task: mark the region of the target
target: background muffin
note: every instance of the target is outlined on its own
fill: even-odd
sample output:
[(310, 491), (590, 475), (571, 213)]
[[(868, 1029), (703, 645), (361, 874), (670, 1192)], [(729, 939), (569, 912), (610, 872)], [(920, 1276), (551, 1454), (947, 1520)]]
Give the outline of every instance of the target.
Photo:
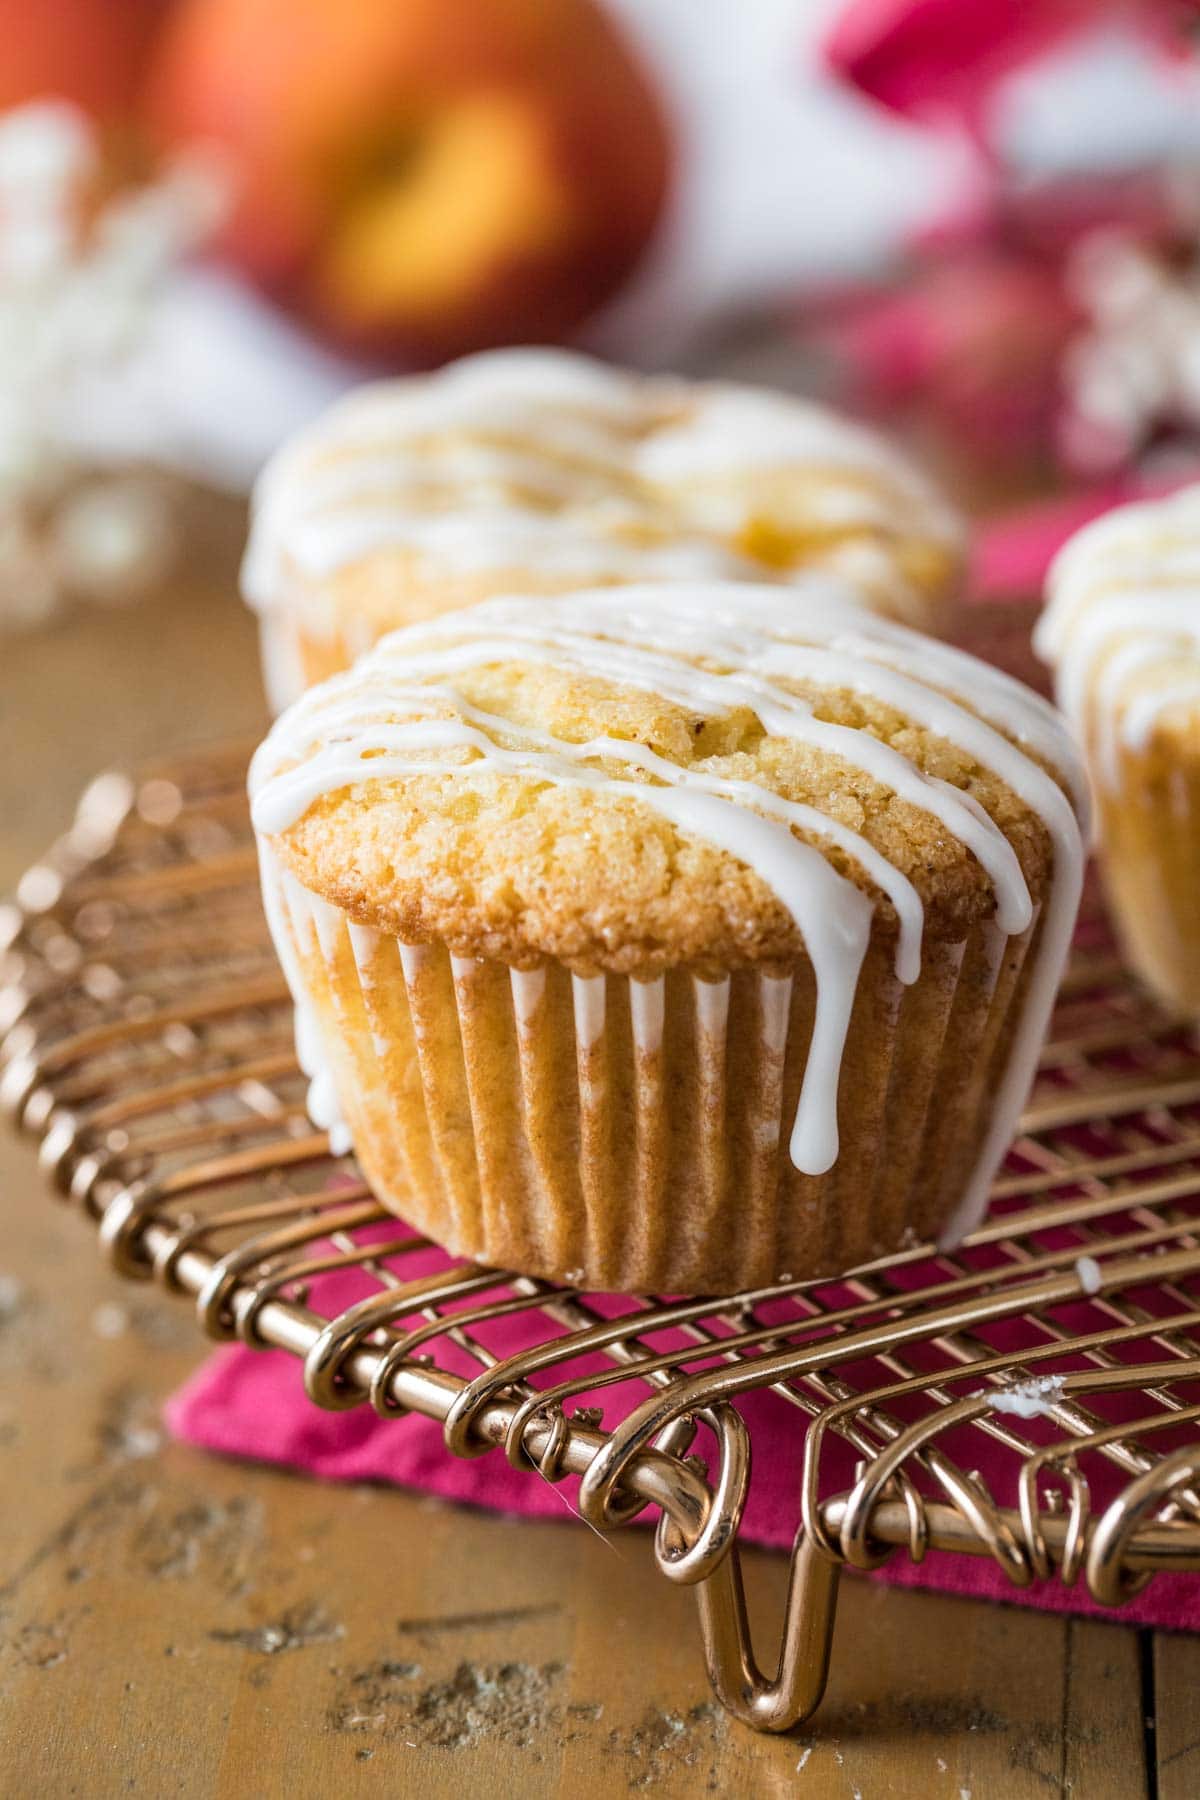
[(925, 478), (873, 435), (808, 402), (745, 387), (637, 377), (579, 356), (553, 351), (505, 351), (465, 359), (431, 376), (376, 384), (347, 398), (272, 461), (260, 480), (242, 586), (263, 621), (264, 656), (272, 702), (281, 706), (309, 682), (340, 670), (389, 630), (504, 592), (562, 592), (590, 585), (673, 579), (791, 580), (798, 570), (827, 567), (855, 583), (870, 606), (925, 629), (938, 629), (959, 574), (962, 546), (958, 522)]
[(1059, 784), (1071, 754), (1057, 715), (1033, 694), (968, 658), (857, 609), (822, 578), (797, 587), (633, 588), (563, 597), (550, 614), (538, 600), (498, 601), (392, 635), (355, 669), (306, 695), (280, 719), (255, 758), (251, 782), (271, 924), (304, 1018), (307, 1065), (338, 1098), (363, 1167), (383, 1200), (458, 1253), (596, 1287), (711, 1291), (840, 1269), (931, 1233), (957, 1237), (977, 1218), (1026, 1092), (1076, 913), (1083, 857), (1076, 814)]
[(1133, 967), (1169, 1002), (1200, 1011), (1200, 487), (1192, 487), (1166, 500), (1120, 508), (1079, 532), (1060, 554), (1049, 575), (1047, 607), (1036, 633), (1039, 652), (1055, 666), (1059, 699), (1084, 745), (1097, 799), (1105, 873), (1118, 927)]

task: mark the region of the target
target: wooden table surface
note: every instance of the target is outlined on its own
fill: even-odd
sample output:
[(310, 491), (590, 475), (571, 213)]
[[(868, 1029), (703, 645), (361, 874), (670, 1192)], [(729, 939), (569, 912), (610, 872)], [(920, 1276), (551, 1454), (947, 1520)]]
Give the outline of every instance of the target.
[[(47, 1192), (30, 1149), (3, 1132), (0, 1151), (0, 1793), (16, 1797), (105, 1796), (408, 1796), (777, 1795), (1015, 1800), (1058, 1793), (1093, 1800), (1182, 1799), (1200, 1792), (1199, 1642), (844, 1581), (828, 1696), (812, 1723), (786, 1739), (760, 1738), (729, 1720), (709, 1698), (691, 1597), (658, 1577), (641, 1533), (603, 1541), (580, 1526), (514, 1523), (393, 1490), (333, 1486), (213, 1458), (164, 1439), (159, 1406), (205, 1352), (187, 1305), (109, 1274), (87, 1225)], [(206, 576), (129, 612), (83, 614), (31, 638), (0, 638), (0, 888), (8, 887), (69, 818), (76, 794), (97, 769), (261, 723), (252, 628), (232, 599), (228, 554), (200, 562)], [(787, 1567), (776, 1555), (748, 1554), (750, 1600), (772, 1630)]]

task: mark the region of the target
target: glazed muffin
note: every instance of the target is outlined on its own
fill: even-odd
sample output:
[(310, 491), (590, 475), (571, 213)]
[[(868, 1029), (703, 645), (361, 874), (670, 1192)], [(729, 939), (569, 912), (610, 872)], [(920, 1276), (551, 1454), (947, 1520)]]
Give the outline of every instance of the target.
[(794, 587), (670, 585), (496, 601), (389, 636), (351, 672), (310, 691), (279, 719), (252, 762), (251, 791), (271, 927), (298, 1004), (321, 1123), (343, 1121), (380, 1199), (455, 1253), (605, 1290), (717, 1291), (838, 1271), (932, 1234), (954, 1242), (976, 1222), (1024, 1101), (1071, 934), (1081, 882), (1080, 777), (1062, 723), (1046, 702), (973, 659), (869, 614), (820, 577)]
[(871, 606), (927, 630), (939, 628), (962, 561), (959, 524), (926, 480), (874, 436), (810, 403), (744, 387), (643, 378), (564, 352), (522, 350), (473, 356), (430, 376), (372, 385), (345, 399), (268, 465), (258, 486), (242, 588), (260, 615), (269, 694), (278, 708), (311, 682), (342, 669), (386, 632), (504, 592), (555, 593), (587, 586), (665, 580), (790, 580), (797, 570), (828, 567), (855, 583)]
[(1117, 926), (1132, 966), (1169, 1003), (1200, 1012), (1200, 486), (1164, 500), (1119, 508), (1079, 532), (1060, 553), (1049, 575), (1047, 605), (1034, 639), (1041, 656), (1054, 665), (1060, 702), (1084, 746), (1095, 792), (1105, 875)]

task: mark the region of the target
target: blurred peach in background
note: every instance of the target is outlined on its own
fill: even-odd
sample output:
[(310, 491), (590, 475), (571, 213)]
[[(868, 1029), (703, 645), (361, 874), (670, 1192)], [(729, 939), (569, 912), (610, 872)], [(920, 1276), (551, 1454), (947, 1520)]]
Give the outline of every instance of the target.
[(213, 146), (229, 171), (233, 200), (221, 247), (268, 291), (359, 351), (437, 359), (486, 345), (558, 338), (575, 330), (627, 277), (650, 238), (666, 195), (669, 161), (667, 129), (655, 91), (619, 32), (591, 0), (435, 0), (360, 0), (351, 7), (324, 0), (181, 0), (166, 23), (149, 85), (149, 118), (165, 144)]
[(148, 63), (167, 10), (167, 0), (42, 0), (33, 6), (22, 0), (5, 0), (0, 7), (0, 112), (30, 101), (52, 98), (71, 102), (108, 128), (127, 128), (139, 110)]

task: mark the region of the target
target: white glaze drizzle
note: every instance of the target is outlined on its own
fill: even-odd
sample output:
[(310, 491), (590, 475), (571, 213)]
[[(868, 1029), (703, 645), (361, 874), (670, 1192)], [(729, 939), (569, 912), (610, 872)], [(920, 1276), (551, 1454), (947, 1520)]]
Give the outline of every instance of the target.
[[(806, 1173), (823, 1174), (837, 1156), (837, 1096), (843, 1046), (870, 931), (871, 901), (792, 828), (838, 845), (892, 901), (898, 916), (897, 975), (910, 984), (919, 974), (923, 920), (916, 888), (861, 836), (813, 807), (787, 800), (765, 785), (673, 763), (639, 743), (605, 737), (574, 744), (481, 711), (445, 682), (457, 671), (490, 663), (548, 663), (661, 695), (709, 719), (748, 707), (768, 735), (812, 744), (864, 772), (934, 818), (973, 852), (992, 881), (1003, 942), (1030, 929), (1035, 913), (1019, 864), (1005, 836), (970, 794), (926, 775), (909, 759), (870, 733), (815, 718), (812, 704), (779, 681), (858, 691), (961, 748), (973, 762), (997, 775), (1045, 824), (1055, 852), (1053, 880), (1026, 1002), (976, 1169), (949, 1232), (958, 1237), (977, 1217), (1026, 1095), (1067, 948), (1082, 882), (1083, 846), (1076, 814), (1055, 780), (987, 720), (914, 675), (929, 644), (842, 602), (829, 606), (829, 583), (814, 581), (793, 592), (763, 587), (605, 589), (555, 602), (500, 600), (391, 635), (355, 670), (304, 696), (276, 725), (251, 765), (255, 829), (269, 837), (287, 830), (321, 794), (357, 783), (450, 769), (461, 780), (487, 769), (550, 785), (579, 785), (636, 800), (751, 867), (791, 913), (816, 974), (816, 1016), (791, 1143), (792, 1160)], [(991, 711), (1056, 767), (1071, 766), (1065, 735), (1041, 701), (1016, 684), (991, 674), (983, 684)], [(575, 977), (576, 1030), (585, 1047), (603, 1031), (604, 979)], [(977, 665), (948, 655), (937, 672), (968, 690)], [(789, 1001), (770, 1015), (782, 1050)], [(428, 760), (445, 750), (467, 753), (468, 760)], [(763, 982), (790, 996), (790, 978)]]
[[(712, 580), (750, 575), (750, 563), (712, 542), (677, 540), (644, 543), (583, 518), (568, 535), (556, 515), (507, 506), (490, 510), (484, 528), (473, 512), (407, 513), (385, 507), (311, 516), (298, 523), (289, 540), (290, 554), (306, 576), (320, 580), (373, 551), (400, 543), (436, 562), (452, 562), (458, 574), (526, 567), (568, 577)], [(619, 521), (631, 530), (633, 521)]]
[(1037, 1417), (1052, 1417), (1054, 1408), (1063, 1399), (1066, 1377), (1052, 1374), (1032, 1377), (993, 1390), (978, 1390), (972, 1397), (985, 1399), (993, 1411), (1018, 1417), (1027, 1420)]
[(1084, 1255), (1076, 1259), (1074, 1267), (1082, 1289), (1088, 1296), (1094, 1296), (1100, 1292), (1104, 1281), (1103, 1271), (1098, 1261), (1090, 1256)]
[[(1037, 652), (1055, 668), (1058, 699), (1080, 738), (1091, 748), (1097, 783), (1110, 790), (1119, 784), (1122, 749), (1145, 750), (1165, 712), (1176, 707), (1200, 709), (1200, 487), (1191, 487), (1163, 500), (1118, 508), (1078, 532), (1059, 553), (1048, 574), (1046, 607), (1034, 633)], [(1180, 661), (1193, 666), (1180, 676)]]
[[(804, 477), (793, 502), (799, 519), (829, 530), (921, 534), (956, 546), (961, 529), (932, 486), (881, 440), (809, 401), (743, 387), (638, 377), (569, 352), (514, 350), (467, 358), (427, 377), (375, 384), (342, 401), (273, 459), (258, 481), (242, 584), (248, 603), (263, 611), (284, 604), (289, 566), (314, 585), (383, 548), (408, 550), (442, 573), (504, 572), (523, 565), (576, 574), (580, 581), (715, 578), (787, 579), (721, 544), (745, 527), (753, 501), (745, 488), (774, 468)], [(820, 554), (868, 584), (881, 573), (873, 558), (855, 559), (853, 541), (829, 543)], [(922, 602), (891, 568), (891, 599), (919, 618)]]
[[(872, 432), (812, 402), (783, 393), (721, 381), (696, 387), (686, 414), (678, 423), (663, 423), (636, 446), (633, 465), (651, 481), (666, 487), (734, 475), (760, 476), (771, 469), (803, 467), (823, 469), (884, 482), (917, 503), (938, 505), (928, 483), (898, 454)], [(853, 492), (839, 495), (850, 517), (854, 503)]]

